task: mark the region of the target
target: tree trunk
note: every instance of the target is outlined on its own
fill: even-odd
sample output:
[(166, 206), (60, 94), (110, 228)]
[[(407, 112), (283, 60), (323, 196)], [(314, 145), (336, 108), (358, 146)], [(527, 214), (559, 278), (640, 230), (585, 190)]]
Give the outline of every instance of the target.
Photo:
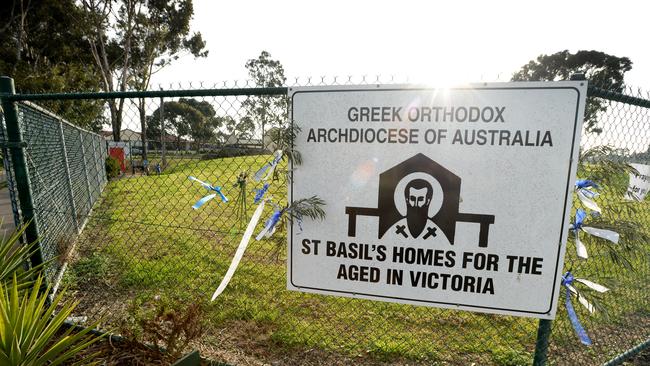
[(108, 100), (109, 107), (111, 119), (111, 125), (113, 132), (113, 140), (117, 142), (121, 140), (121, 114), (116, 105), (115, 100)]
[(164, 120), (164, 101), (162, 97), (160, 99), (159, 117), (160, 121), (160, 132), (161, 154), (162, 166), (164, 169), (167, 165), (166, 154), (165, 127)]

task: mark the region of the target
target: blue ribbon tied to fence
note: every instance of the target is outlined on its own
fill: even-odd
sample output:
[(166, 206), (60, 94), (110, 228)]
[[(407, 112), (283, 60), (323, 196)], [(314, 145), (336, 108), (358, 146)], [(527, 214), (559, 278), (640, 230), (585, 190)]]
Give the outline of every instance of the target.
[(254, 179), (257, 183), (263, 180), (266, 180), (273, 175), (273, 173), (279, 163), (281, 159), (283, 154), (282, 150), (277, 150), (274, 154), (274, 159), (270, 162), (266, 164), (261, 168), (254, 174)]
[(575, 182), (575, 188), (577, 196), (582, 203), (585, 207), (594, 211), (599, 214), (603, 211), (601, 209), (594, 200), (594, 198), (599, 196), (599, 192), (593, 191), (600, 188), (594, 181), (582, 179)]
[(566, 272), (564, 276), (562, 276), (562, 284), (565, 288), (565, 304), (567, 311), (569, 319), (572, 325), (582, 344), (587, 345), (592, 345), (591, 341), (585, 330), (581, 324), (578, 318), (572, 303), (571, 299), (573, 286), (574, 278), (570, 272)]
[(578, 319), (570, 297), (575, 296), (582, 305), (592, 314), (595, 312), (595, 307), (582, 295), (577, 290), (574, 285), (576, 283), (580, 283), (597, 292), (603, 293), (610, 290), (606, 287), (586, 279), (577, 278), (569, 271), (562, 276), (562, 284), (565, 288), (565, 304), (570, 321), (576, 333), (584, 345), (591, 345), (592, 343), (585, 330)]
[(195, 181), (201, 184), (205, 188), (209, 191), (213, 191), (217, 193), (215, 193), (205, 196), (195, 203), (192, 207), (194, 210), (198, 209), (218, 195), (224, 203), (228, 202), (227, 197), (221, 192), (221, 187), (217, 186), (213, 186), (207, 183), (200, 180), (193, 176), (189, 176), (188, 179), (191, 181)]
[(270, 237), (275, 231), (276, 226), (285, 211), (276, 206), (276, 209), (271, 217), (266, 221), (265, 226), (261, 232), (257, 235), (256, 240), (260, 240), (264, 237)]
[(254, 203), (256, 204), (258, 203), (262, 200), (270, 185), (269, 183), (265, 183), (261, 189), (257, 190), (256, 189), (256, 194), (254, 198)]
[(587, 216), (586, 212), (579, 208), (576, 212), (574, 223), (570, 226), (570, 230), (574, 231), (576, 248), (578, 257), (585, 259), (587, 259), (588, 255), (586, 247), (580, 239), (579, 231), (583, 231), (593, 236), (608, 240), (616, 244), (619, 242), (620, 235), (614, 231), (603, 229), (586, 226), (584, 226), (584, 221)]

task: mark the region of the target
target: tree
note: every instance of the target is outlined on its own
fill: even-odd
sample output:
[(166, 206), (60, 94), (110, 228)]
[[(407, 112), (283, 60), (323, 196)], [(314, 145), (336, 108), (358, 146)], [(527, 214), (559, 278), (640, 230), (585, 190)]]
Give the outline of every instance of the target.
[[(81, 14), (73, 0), (7, 0), (0, 7), (0, 74), (11, 76), (14, 80), (18, 91), (26, 93), (44, 93), (78, 91), (100, 91), (100, 83), (90, 55), (78, 50), (86, 48), (86, 42), (83, 38), (85, 24), (77, 21)], [(103, 121), (103, 103), (99, 101), (81, 100), (79, 101), (42, 101), (40, 104), (73, 123), (90, 130), (99, 131)]]
[[(532, 60), (512, 76), (512, 81), (546, 81), (569, 80), (572, 74), (583, 73), (592, 85), (619, 92), (623, 91), (624, 85), (624, 73), (632, 69), (632, 63), (628, 57), (618, 57), (597, 51), (579, 51), (573, 54), (566, 50), (549, 55), (540, 55), (536, 60)], [(607, 111), (607, 102), (594, 98), (588, 98), (585, 111), (585, 127), (588, 132), (601, 133), (602, 129), (597, 126), (599, 113)]]
[[(253, 137), (255, 129), (255, 125), (252, 119), (244, 117), (237, 123), (235, 125), (233, 129), (233, 133), (237, 140), (244, 139), (250, 139)], [(264, 134), (262, 134), (262, 145), (264, 141)]]
[[(136, 14), (131, 66), (131, 80), (130, 85), (136, 90), (148, 90), (152, 76), (187, 52), (195, 57), (206, 57), (208, 52), (205, 48), (205, 43), (200, 33), (190, 34), (190, 23), (193, 13), (193, 7), (192, 0), (159, 0), (146, 2), (146, 7)], [(146, 107), (144, 98), (140, 98), (137, 102), (142, 133), (143, 153), (143, 159), (147, 159), (146, 122)]]
[[(127, 90), (131, 57), (131, 44), (134, 34), (134, 21), (138, 5), (138, 0), (81, 0), (81, 7), (84, 16), (79, 20), (89, 25), (84, 34), (89, 46), (94, 62), (101, 77), (102, 90), (109, 92)], [(122, 122), (122, 114), (124, 106), (124, 99), (110, 99), (106, 101), (109, 109), (114, 141), (121, 141), (120, 133)], [(117, 6), (117, 15), (113, 12)]]
[[(242, 124), (241, 132), (244, 132), (252, 126), (258, 125), (261, 129), (262, 145), (264, 142), (265, 132), (267, 127), (279, 127), (285, 124), (288, 105), (288, 99), (284, 96), (251, 96), (241, 104), (246, 113), (239, 123)], [(279, 61), (272, 59), (270, 53), (263, 50), (257, 59), (250, 59), (246, 62), (245, 66), (248, 71), (249, 75), (257, 87), (281, 87), (285, 85), (286, 79), (283, 66)]]
[(210, 140), (216, 136), (215, 130), (221, 126), (223, 122), (222, 119), (216, 116), (216, 112), (213, 106), (208, 101), (201, 101), (191, 98), (180, 98), (179, 102), (187, 105), (199, 111), (203, 118), (200, 118), (191, 120), (189, 133), (193, 141), (195, 142), (197, 151), (199, 150), (201, 143), (204, 143)]
[[(201, 143), (208, 141), (216, 136), (215, 131), (222, 124), (222, 119), (216, 116), (216, 112), (210, 103), (193, 99), (180, 98), (179, 101), (171, 101), (163, 103), (163, 121), (166, 135), (176, 135), (177, 145), (179, 147), (182, 137), (189, 137), (195, 142), (198, 150)], [(151, 115), (147, 117), (147, 121), (149, 128), (147, 129), (148, 139), (155, 140), (160, 140), (161, 129), (160, 108), (157, 108)]]
[[(101, 85), (104, 92), (125, 91), (129, 87), (141, 90), (148, 88), (151, 75), (180, 57), (181, 52), (188, 51), (196, 56), (204, 56), (208, 54), (204, 49), (205, 44), (199, 33), (189, 36), (189, 21), (193, 13), (192, 0), (81, 0), (84, 17), (83, 21), (90, 25), (85, 35), (95, 64), (101, 76)], [(114, 100), (106, 100), (109, 108), (114, 140), (119, 141), (124, 107), (124, 99)], [(139, 100), (138, 105), (143, 132), (142, 136), (147, 136), (145, 123), (144, 100)]]

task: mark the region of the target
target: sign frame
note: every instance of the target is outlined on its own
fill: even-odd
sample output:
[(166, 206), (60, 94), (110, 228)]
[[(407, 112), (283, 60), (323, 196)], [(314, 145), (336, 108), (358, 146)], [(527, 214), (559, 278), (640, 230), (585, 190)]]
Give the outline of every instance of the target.
[[(568, 168), (566, 172), (566, 189), (564, 195), (564, 208), (559, 225), (560, 229), (557, 239), (557, 249), (553, 266), (553, 285), (548, 306), (544, 311), (532, 311), (524, 309), (495, 307), (470, 304), (461, 304), (457, 302), (433, 301), (426, 300), (374, 294), (321, 287), (305, 286), (295, 281), (293, 267), (295, 260), (293, 256), (295, 247), (294, 238), (296, 234), (293, 221), (287, 231), (288, 250), (287, 257), (287, 289), (292, 290), (312, 293), (392, 302), (452, 309), (458, 309), (490, 313), (547, 319), (554, 319), (559, 295), (562, 269), (566, 250), (573, 190), (577, 171), (577, 157), (579, 150), (583, 118), (586, 99), (587, 81), (569, 81), (552, 83), (530, 82), (504, 83), (484, 83), (448, 88), (436, 88), (420, 85), (369, 85), (309, 87), (288, 88), (290, 103), (289, 107), (291, 128), (295, 127), (294, 110), (295, 97), (302, 94), (313, 93), (362, 92), (382, 91), (387, 92), (448, 90), (455, 91), (480, 90), (532, 90), (536, 89), (553, 90), (572, 90), (576, 92), (575, 98), (575, 113), (573, 117), (571, 129), (573, 137), (571, 145)], [(292, 161), (290, 167), (289, 196), (289, 202), (293, 202), (294, 197), (294, 166)]]

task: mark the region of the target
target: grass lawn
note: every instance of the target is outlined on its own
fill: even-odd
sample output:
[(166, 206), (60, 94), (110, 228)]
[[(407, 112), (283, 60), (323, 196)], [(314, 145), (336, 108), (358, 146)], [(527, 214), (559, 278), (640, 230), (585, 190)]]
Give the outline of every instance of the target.
[[(206, 335), (193, 345), (207, 356), (232, 363), (253, 364), (276, 361), (284, 364), (323, 363), (396, 363), (506, 365), (530, 364), (536, 336), (537, 320), (490, 315), (291, 292), (286, 290), (286, 234), (282, 229), (269, 240), (251, 242), (240, 266), (226, 291), (213, 303), (207, 303), (226, 271), (240, 239), (243, 229), (254, 209), (252, 188), (252, 179), (247, 187), (248, 213), (240, 224), (235, 203), (239, 188), (233, 187), (240, 172), (249, 169), (250, 176), (269, 159), (269, 155), (205, 160), (173, 157), (162, 175), (125, 177), (109, 182), (95, 208), (78, 244), (74, 262), (64, 278), (73, 295), (82, 301), (77, 315), (106, 316), (106, 327), (120, 331), (124, 319), (133, 318), (135, 309), (148, 307), (158, 297), (182, 303), (206, 303)], [(612, 290), (600, 299), (609, 311), (590, 316), (574, 301), (580, 317), (597, 344), (589, 350), (578, 343), (560, 303), (551, 351), (557, 364), (573, 364), (577, 356), (589, 364), (603, 361), (641, 341), (635, 327), (649, 326), (648, 281), (648, 256), (637, 255), (632, 260), (641, 270), (624, 270), (612, 265), (603, 246), (591, 239), (585, 239), (591, 255), (589, 262), (578, 262), (573, 245), (569, 244), (567, 266), (596, 282), (611, 277)], [(190, 207), (207, 191), (186, 178), (190, 175), (221, 186), (231, 202), (224, 204), (215, 199), (196, 212)], [(273, 182), (270, 192), (277, 201), (286, 201), (285, 182)], [(650, 225), (650, 208), (647, 202), (637, 204), (644, 216), (636, 219), (646, 231)], [(274, 208), (268, 205), (256, 233)], [(620, 206), (612, 205), (605, 212), (616, 211)], [(622, 212), (617, 217), (630, 217), (631, 213)]]

